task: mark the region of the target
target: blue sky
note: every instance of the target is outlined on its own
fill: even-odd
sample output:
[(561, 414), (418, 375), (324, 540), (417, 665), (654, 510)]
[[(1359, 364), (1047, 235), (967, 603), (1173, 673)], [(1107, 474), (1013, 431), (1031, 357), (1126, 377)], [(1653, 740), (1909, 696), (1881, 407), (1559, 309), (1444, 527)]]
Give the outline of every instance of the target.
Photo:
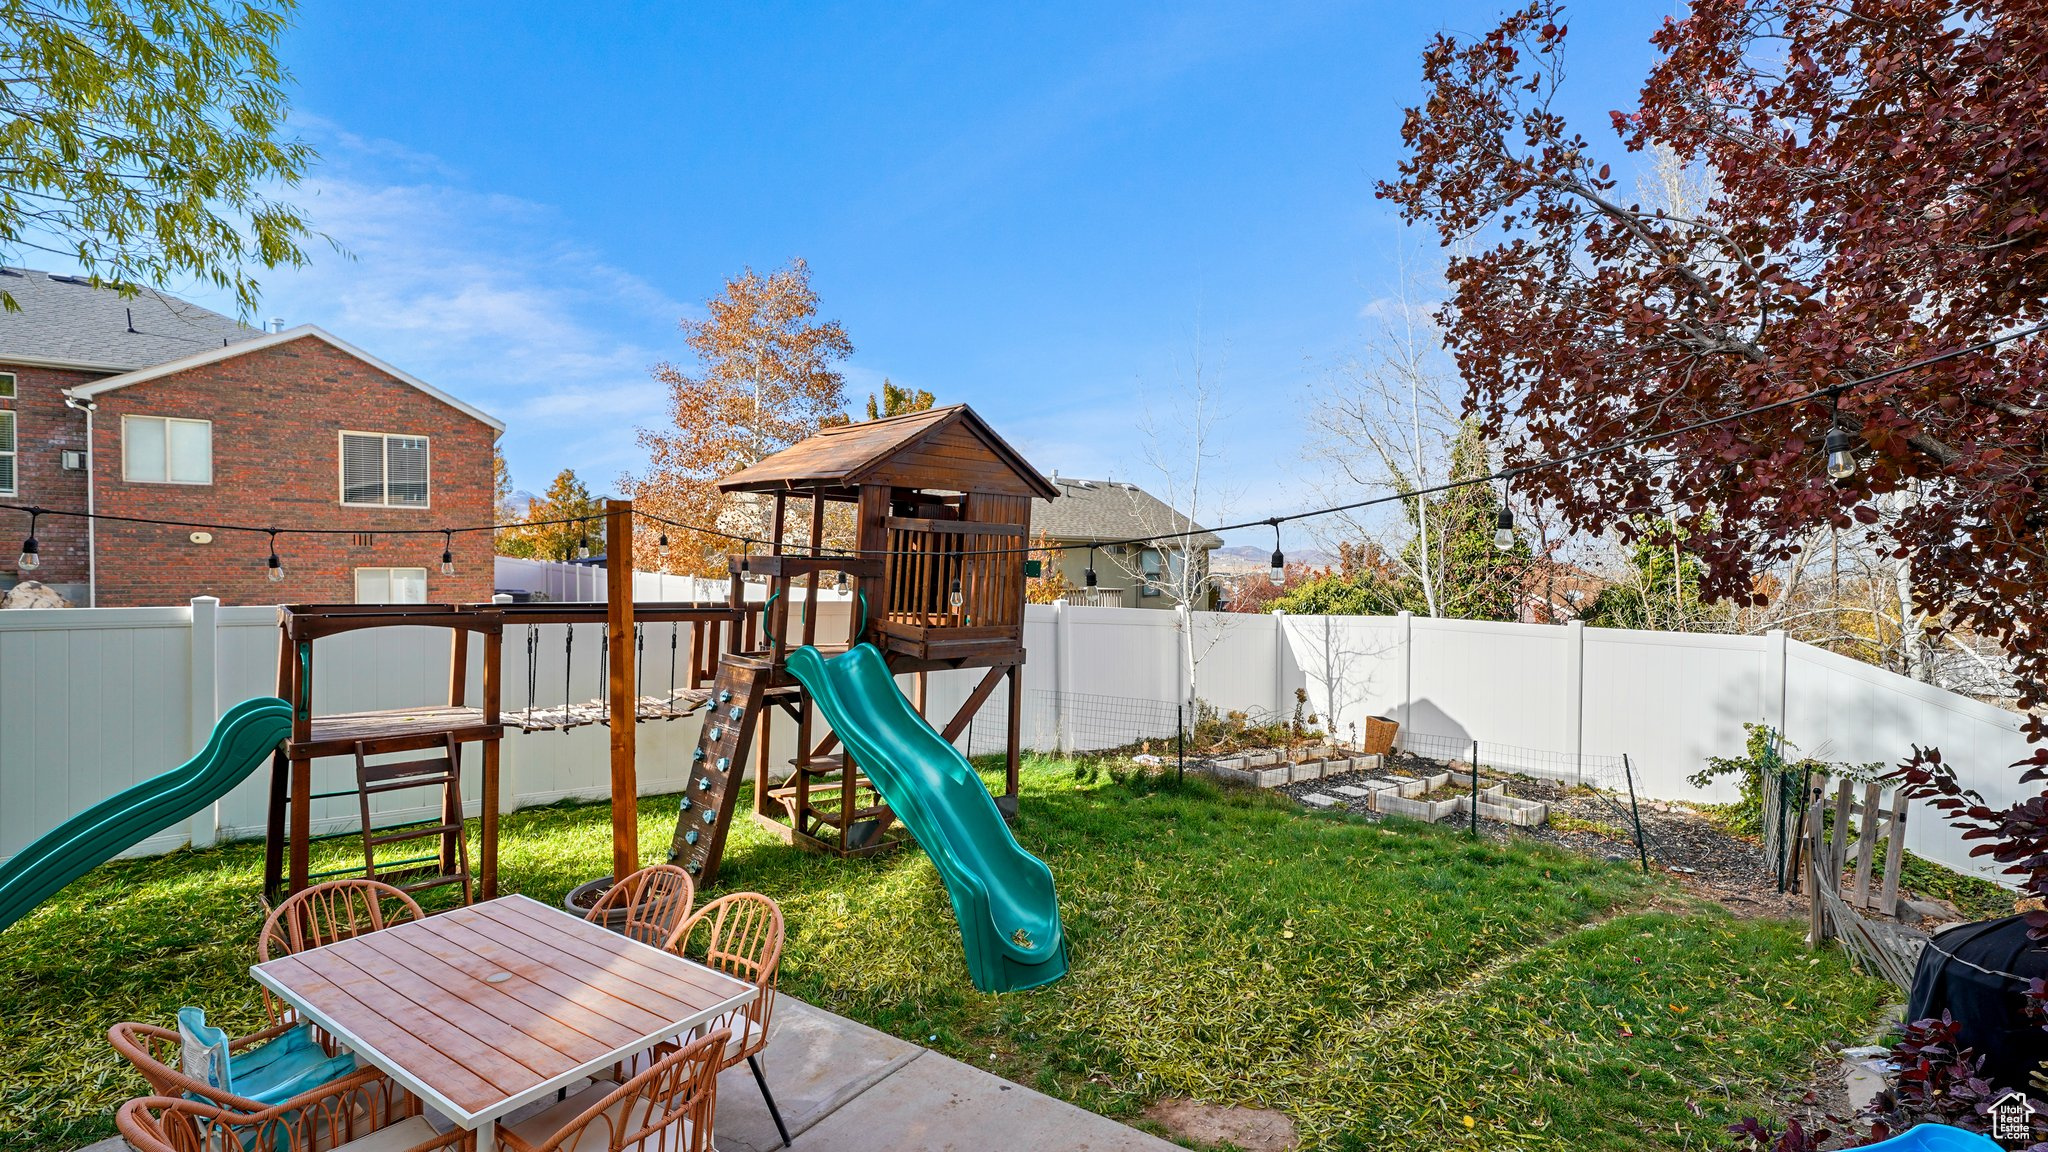
[[(1416, 97), (1419, 49), (1438, 27), (1474, 33), (1492, 25), (1498, 3), (1234, 5), (596, 5), (307, 3), (282, 49), (297, 79), (294, 125), (324, 156), (297, 199), (351, 258), (318, 248), (312, 269), (268, 275), (262, 316), (317, 323), (507, 419), (506, 450), (519, 486), (537, 491), (563, 466), (603, 489), (641, 461), (633, 430), (663, 417), (649, 365), (685, 355), (675, 325), (739, 269), (807, 258), (826, 314), (843, 322), (858, 350), (845, 368), (856, 404), (885, 377), (974, 405), (1043, 469), (1148, 482), (1139, 423), (1170, 406), (1197, 344), (1220, 379), (1228, 431), (1217, 470), (1233, 498), (1215, 513), (1249, 518), (1313, 500), (1300, 458), (1305, 405), (1324, 372), (1359, 344), (1362, 315), (1397, 283), (1396, 257), (1418, 245), (1370, 190), (1395, 169), (1401, 108)], [(1651, 61), (1647, 40), (1666, 4), (1610, 2), (1574, 10), (1570, 111), (1596, 140)]]

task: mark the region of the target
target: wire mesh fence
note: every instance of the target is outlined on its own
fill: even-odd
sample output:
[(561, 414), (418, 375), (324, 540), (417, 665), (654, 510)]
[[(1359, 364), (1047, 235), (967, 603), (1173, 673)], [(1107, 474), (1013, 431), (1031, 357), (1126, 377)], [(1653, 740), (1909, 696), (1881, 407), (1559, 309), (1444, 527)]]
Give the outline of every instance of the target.
[(1025, 746), (1043, 753), (1097, 755), (1119, 754), (1154, 755), (1174, 763), (1184, 753), (1187, 728), (1186, 708), (1175, 701), (1033, 690), (1029, 695), (1029, 720), (1024, 730)]

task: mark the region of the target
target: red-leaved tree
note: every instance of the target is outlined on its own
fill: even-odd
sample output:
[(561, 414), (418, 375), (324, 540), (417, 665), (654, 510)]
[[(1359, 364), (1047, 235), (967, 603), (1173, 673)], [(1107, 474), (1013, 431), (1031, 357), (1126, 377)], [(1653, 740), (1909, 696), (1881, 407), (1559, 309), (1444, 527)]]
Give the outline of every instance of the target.
[[(1475, 41), (1438, 36), (1423, 54), (1426, 99), (1406, 115), (1401, 173), (1378, 192), (1452, 248), (1444, 329), (1469, 387), (1468, 405), (1517, 464), (1802, 395), (2043, 320), (2048, 263), (2048, 31), (2039, 4), (2007, 0), (1696, 0), (1653, 34), (1659, 56), (1632, 108), (1614, 113), (1595, 144), (1557, 111), (1565, 30), (1560, 0), (1536, 0)], [(2048, 337), (2027, 339), (1855, 388), (1839, 396), (1840, 422), (1856, 433), (1861, 468), (1849, 481), (1830, 482), (1819, 451), (1831, 417), (1824, 398), (1680, 435), (1646, 449), (1518, 475), (1516, 486), (1556, 506), (1580, 530), (1620, 529), (1670, 516), (1710, 567), (1710, 593), (1750, 599), (1759, 572), (1785, 561), (1816, 526), (1863, 527), (1910, 565), (1916, 601), (1932, 620), (1996, 637), (2017, 660), (2022, 707), (2048, 703), (2048, 564), (2042, 484), (2048, 463)], [(1622, 191), (1614, 169), (1628, 155), (1683, 165), (1704, 191), (1684, 210), (1642, 205)]]

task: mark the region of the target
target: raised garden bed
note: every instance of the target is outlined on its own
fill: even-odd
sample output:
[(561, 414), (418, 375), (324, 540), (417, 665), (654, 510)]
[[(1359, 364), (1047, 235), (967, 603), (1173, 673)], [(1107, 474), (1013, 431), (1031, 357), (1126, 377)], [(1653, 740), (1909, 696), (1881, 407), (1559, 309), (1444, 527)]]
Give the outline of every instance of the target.
[(1216, 758), (1190, 766), (1224, 781), (1254, 787), (1275, 788), (1292, 783), (1350, 774), (1377, 768), (1378, 758), (1357, 755), (1319, 745), (1298, 749), (1296, 759), (1289, 759), (1285, 750), (1273, 749), (1252, 750)]

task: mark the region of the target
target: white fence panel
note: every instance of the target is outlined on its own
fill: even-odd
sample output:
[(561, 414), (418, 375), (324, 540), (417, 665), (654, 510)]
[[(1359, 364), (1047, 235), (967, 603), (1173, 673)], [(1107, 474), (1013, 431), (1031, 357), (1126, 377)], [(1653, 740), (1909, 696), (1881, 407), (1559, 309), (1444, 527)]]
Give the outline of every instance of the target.
[[(0, 855), (10, 855), (75, 813), (153, 774), (133, 767), (159, 763), (166, 748), (180, 761), (190, 754), (189, 675), (189, 607), (122, 609), (56, 609), (0, 613), (0, 772)], [(130, 854), (160, 853), (186, 842), (183, 824), (135, 845)]]
[(1528, 748), (1571, 751), (1565, 717), (1569, 703), (1564, 684), (1568, 630), (1557, 627), (1528, 627), (1500, 623), (1411, 618), (1410, 695), (1406, 715), (1396, 717), (1414, 732), (1463, 741), (1477, 739)]
[(1685, 779), (1705, 766), (1706, 757), (1739, 755), (1744, 747), (1746, 722), (1778, 722), (1778, 707), (1768, 699), (1764, 657), (1769, 641), (1761, 637), (1701, 635), (1584, 628), (1583, 701), (1584, 753), (1629, 757), (1645, 796), (1727, 802), (1739, 798), (1739, 782), (1724, 777), (1702, 792)]
[[(2003, 808), (2039, 791), (2018, 782), (2022, 770), (2010, 766), (2033, 753), (2021, 732), (2023, 716), (1951, 693), (1821, 649), (1792, 641), (1788, 646), (1785, 733), (1797, 753), (1837, 762), (1876, 763), (1888, 769), (1909, 756), (1913, 745), (1937, 747), (1965, 785), (1978, 790), (1992, 808)], [(1922, 807), (1908, 823), (1907, 843), (1912, 850), (1961, 871), (1987, 871), (1986, 863), (1967, 854), (1975, 842), (1964, 842), (1932, 812)]]

